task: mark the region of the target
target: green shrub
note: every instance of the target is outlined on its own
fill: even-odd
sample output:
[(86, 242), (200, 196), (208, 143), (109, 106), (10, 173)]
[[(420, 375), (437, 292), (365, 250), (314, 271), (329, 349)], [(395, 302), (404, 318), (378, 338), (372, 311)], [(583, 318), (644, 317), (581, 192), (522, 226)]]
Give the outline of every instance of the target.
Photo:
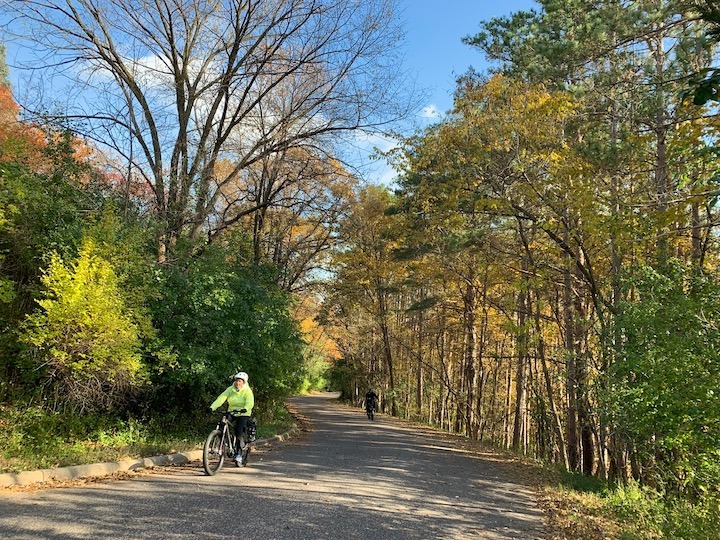
[(86, 240), (82, 246), (77, 260), (67, 265), (57, 254), (53, 254), (50, 264), (42, 279), (45, 290), (44, 298), (38, 301), (40, 309), (27, 316), (21, 340), (29, 346), (31, 356), (38, 368), (42, 367), (53, 382), (59, 400), (81, 412), (112, 408), (119, 403), (129, 389), (140, 381), (143, 375), (140, 351), (141, 345), (138, 329), (124, 303), (118, 280), (110, 263), (96, 254), (96, 248), (93, 240)]
[(623, 538), (632, 539), (651, 539), (659, 538), (671, 540), (706, 540), (717, 539), (720, 528), (720, 500), (713, 497), (706, 497), (692, 501), (677, 495), (668, 496), (633, 482), (626, 486), (621, 486), (609, 491), (604, 499), (605, 507), (617, 520), (623, 524), (624, 534)]
[(610, 425), (634, 448), (643, 467), (643, 481), (670, 493), (682, 493), (703, 498), (705, 492), (719, 494), (720, 470), (718, 449), (720, 445), (720, 400), (718, 394), (720, 377), (720, 275), (705, 273), (699, 274), (675, 261), (663, 268), (640, 267), (626, 283), (634, 299), (623, 304), (616, 319), (617, 335), (622, 336), (620, 349), (607, 371), (606, 385), (601, 394), (603, 409)]
[(290, 316), (291, 298), (274, 284), (272, 269), (258, 266), (246, 266), (239, 255), (211, 245), (202, 255), (187, 262), (186, 268), (176, 267), (168, 268), (162, 279), (162, 295), (153, 304), (153, 317), (157, 322), (161, 339), (177, 353), (177, 360), (174, 364), (154, 374), (153, 383), (155, 390), (154, 407), (162, 411), (177, 406), (178, 396), (182, 397), (183, 411), (187, 413), (203, 409), (232, 382), (231, 376), (240, 369), (249, 373), (249, 383), (255, 394), (258, 411), (273, 410), (282, 404), (282, 400), (299, 389), (304, 376), (303, 365), (304, 346), (296, 323)]

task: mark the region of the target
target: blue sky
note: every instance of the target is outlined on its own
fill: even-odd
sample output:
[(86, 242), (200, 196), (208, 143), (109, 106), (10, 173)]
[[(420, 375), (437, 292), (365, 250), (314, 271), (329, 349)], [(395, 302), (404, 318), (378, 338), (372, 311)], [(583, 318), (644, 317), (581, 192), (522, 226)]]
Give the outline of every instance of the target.
[(476, 34), (479, 30), (480, 22), (519, 11), (526, 11), (538, 5), (532, 0), (442, 0), (438, 1), (422, 0), (403, 0), (404, 10), (400, 19), (405, 21), (406, 41), (406, 67), (417, 73), (419, 84), (432, 90), (429, 105), (433, 105), (444, 113), (452, 107), (452, 95), (456, 77), (466, 72), (471, 65), (480, 72), (489, 66), (480, 51), (461, 42), (462, 37)]
[[(451, 109), (456, 78), (468, 71), (471, 66), (482, 72), (490, 66), (480, 51), (461, 42), (463, 37), (474, 35), (480, 31), (480, 22), (522, 11), (539, 8), (534, 0), (442, 0), (438, 1), (424, 0), (400, 0), (402, 12), (400, 16), (405, 30), (405, 68), (417, 77), (417, 84), (428, 92), (423, 112), (418, 115), (418, 123), (427, 125), (433, 118), (422, 119), (430, 116), (433, 111), (437, 113), (435, 118)], [(365, 162), (362, 167), (367, 180), (384, 184), (391, 184), (395, 173), (381, 161), (369, 165)], [(382, 150), (388, 150), (394, 146), (394, 141), (378, 138), (370, 138), (365, 143), (367, 149), (374, 146)]]
[[(427, 125), (452, 107), (452, 97), (456, 78), (464, 73), (472, 66), (479, 71), (484, 71), (489, 66), (481, 52), (461, 42), (462, 37), (476, 34), (482, 21), (537, 7), (535, 0), (398, 0), (401, 11), (399, 18), (405, 30), (405, 65), (401, 67), (417, 77), (417, 85), (426, 90), (427, 94), (423, 110), (418, 112), (417, 125)], [(384, 163), (377, 161), (367, 164), (367, 157), (374, 147), (384, 150), (390, 149), (395, 143), (378, 137), (356, 138), (358, 164), (368, 180), (387, 184), (392, 182), (393, 173)], [(14, 49), (8, 47), (8, 61), (12, 64)], [(413, 125), (409, 123), (407, 135), (412, 131)], [(429, 113), (434, 111), (438, 114), (433, 117)], [(11, 70), (11, 81), (15, 74)]]

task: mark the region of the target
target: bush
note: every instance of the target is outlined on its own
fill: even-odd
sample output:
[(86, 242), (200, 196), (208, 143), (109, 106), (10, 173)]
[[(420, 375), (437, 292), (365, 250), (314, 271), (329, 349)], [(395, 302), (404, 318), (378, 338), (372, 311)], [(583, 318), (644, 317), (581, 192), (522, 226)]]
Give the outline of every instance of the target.
[(130, 389), (142, 379), (139, 332), (124, 303), (112, 265), (97, 255), (94, 242), (89, 240), (84, 242), (77, 260), (67, 266), (57, 254), (53, 255), (48, 269), (41, 280), (46, 288), (44, 298), (38, 301), (41, 308), (27, 317), (21, 339), (25, 343), (30, 346), (29, 353), (38, 368), (43, 368), (53, 383), (59, 401), (80, 412), (112, 408), (120, 403)]
[(608, 370), (605, 392), (602, 397), (606, 415), (617, 434), (623, 434), (629, 446), (634, 447), (643, 466), (643, 481), (670, 493), (684, 493), (692, 497), (703, 497), (705, 493), (720, 494), (720, 466), (718, 461), (720, 444), (720, 332), (720, 280), (716, 274), (698, 274), (676, 262), (660, 269), (646, 267), (639, 269), (627, 283), (629, 289), (633, 291), (634, 300), (625, 303), (616, 319), (617, 332), (622, 338), (620, 350)]
[(168, 268), (162, 280), (162, 295), (153, 304), (153, 316), (159, 328), (159, 335), (166, 345), (171, 346), (177, 355), (177, 360), (173, 365), (154, 372), (155, 407), (162, 411), (176, 406), (181, 395), (183, 411), (190, 412), (203, 409), (232, 382), (231, 376), (240, 369), (249, 373), (249, 383), (255, 394), (258, 410), (273, 409), (282, 404), (282, 400), (299, 389), (304, 376), (303, 365), (304, 346), (296, 324), (290, 316), (290, 297), (275, 286), (271, 268), (244, 265), (239, 255), (211, 246), (200, 257), (190, 260), (185, 268), (178, 267)]
[(663, 538), (678, 540), (707, 540), (716, 539), (720, 526), (720, 499), (712, 497), (708, 497), (692, 501), (676, 496), (667, 497), (656, 491), (635, 483), (625, 486), (621, 486), (609, 492), (605, 500), (606, 508), (624, 523), (625, 537), (642, 539)]
[(205, 437), (209, 428), (199, 417), (197, 422), (188, 421), (178, 422), (171, 418), (157, 418), (150, 420), (131, 418), (125, 419), (105, 414), (76, 415), (72, 413), (50, 412), (39, 407), (18, 407), (5, 405), (0, 408), (0, 449), (0, 472), (12, 472), (117, 460), (131, 457), (148, 456), (196, 448)]

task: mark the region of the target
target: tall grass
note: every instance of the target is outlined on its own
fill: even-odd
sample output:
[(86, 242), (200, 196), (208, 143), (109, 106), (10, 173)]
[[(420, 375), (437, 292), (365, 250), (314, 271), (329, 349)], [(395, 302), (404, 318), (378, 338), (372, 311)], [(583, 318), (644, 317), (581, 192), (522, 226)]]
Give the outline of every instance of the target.
[[(38, 407), (20, 408), (0, 404), (0, 473), (59, 467), (165, 454), (200, 448), (210, 430), (214, 428), (218, 416), (199, 413), (191, 418), (170, 417), (146, 419), (125, 419), (103, 415), (76, 416), (47, 412)], [(258, 429), (259, 438), (270, 436), (288, 429), (293, 423), (292, 417), (284, 410), (275, 412), (271, 421), (265, 422), (261, 419)]]
[(633, 483), (629, 485), (618, 487), (608, 493), (605, 501), (608, 509), (622, 521), (624, 532), (623, 539), (636, 539), (640, 540), (657, 538), (683, 540), (716, 540), (720, 538), (720, 496), (707, 494), (702, 497), (690, 499), (675, 495), (664, 495), (652, 489)]
[(626, 485), (612, 485), (577, 474), (563, 474), (559, 491), (573, 499), (573, 520), (582, 519), (582, 515), (595, 518), (599, 515), (608, 524), (607, 529), (614, 532), (606, 538), (617, 538), (621, 540), (720, 540), (720, 496), (717, 491), (692, 497), (673, 494), (665, 494), (649, 487), (632, 482)]

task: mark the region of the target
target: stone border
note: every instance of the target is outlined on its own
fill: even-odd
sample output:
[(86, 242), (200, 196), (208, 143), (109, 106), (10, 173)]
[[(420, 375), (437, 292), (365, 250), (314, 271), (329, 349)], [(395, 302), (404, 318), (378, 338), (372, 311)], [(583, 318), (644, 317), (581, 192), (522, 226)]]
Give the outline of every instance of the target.
[[(15, 486), (27, 486), (33, 484), (51, 481), (68, 480), (85, 477), (93, 477), (109, 475), (119, 471), (131, 471), (146, 468), (184, 463), (202, 458), (202, 449), (184, 452), (145, 458), (130, 459), (113, 462), (80, 465), (31, 471), (24, 471), (17, 473), (8, 473), (0, 474), (0, 488)], [(293, 435), (300, 431), (297, 427), (284, 434), (258, 440), (253, 444), (257, 446), (267, 446), (290, 439)]]

